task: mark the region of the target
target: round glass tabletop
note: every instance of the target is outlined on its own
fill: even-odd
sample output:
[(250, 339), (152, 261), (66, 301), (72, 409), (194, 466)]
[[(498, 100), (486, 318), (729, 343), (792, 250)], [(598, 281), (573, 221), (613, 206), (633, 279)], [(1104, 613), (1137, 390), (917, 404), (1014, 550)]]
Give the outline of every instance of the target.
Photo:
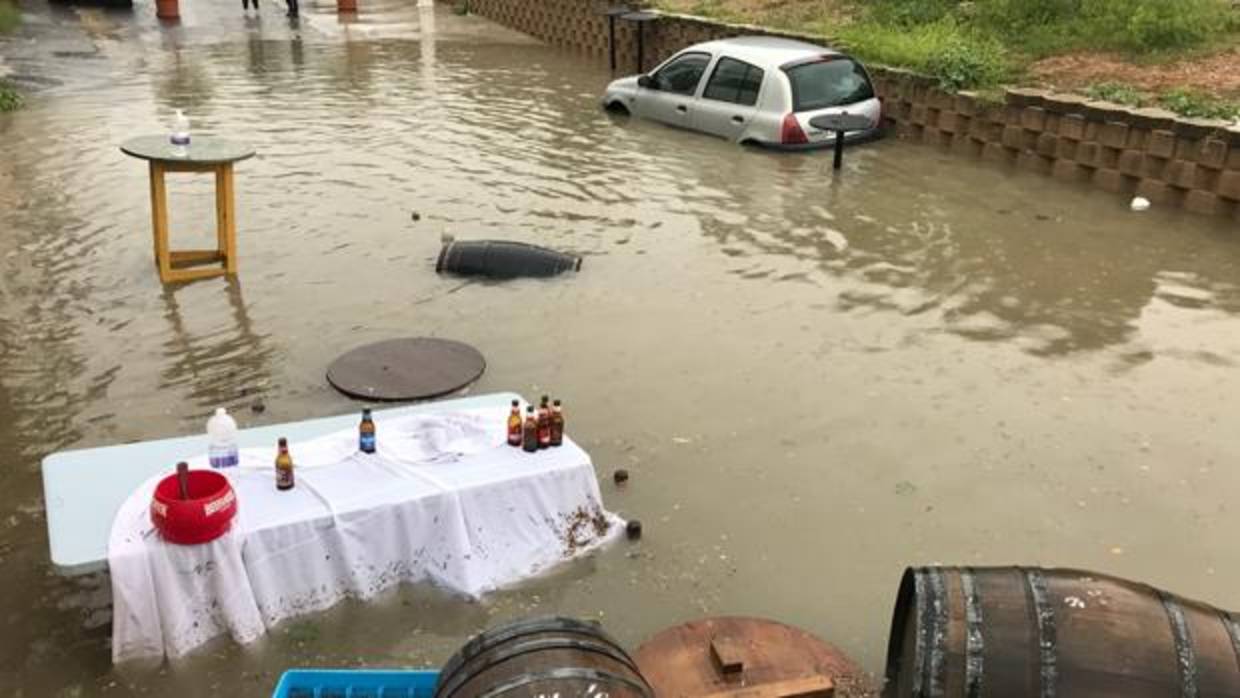
[(182, 147), (174, 146), (167, 135), (150, 135), (137, 137), (126, 141), (119, 148), (128, 155), (146, 160), (180, 162), (199, 164), (214, 164), (234, 162), (246, 159), (255, 155), (255, 150), (247, 144), (213, 136), (192, 135), (190, 145)]

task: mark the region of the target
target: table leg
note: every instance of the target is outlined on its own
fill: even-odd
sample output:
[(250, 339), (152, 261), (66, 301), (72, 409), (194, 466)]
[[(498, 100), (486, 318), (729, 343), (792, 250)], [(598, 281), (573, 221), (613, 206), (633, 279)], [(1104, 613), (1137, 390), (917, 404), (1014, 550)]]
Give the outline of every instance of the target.
[(152, 161), (150, 167), (152, 221), (156, 262), (161, 281), (168, 282), (171, 269), (169, 243), (167, 197), (165, 178), (165, 170), (162, 164)]
[(224, 256), (225, 270), (228, 275), (236, 275), (237, 269), (235, 215), (235, 198), (233, 168), (232, 163), (219, 165), (216, 170), (217, 235), (219, 253)]

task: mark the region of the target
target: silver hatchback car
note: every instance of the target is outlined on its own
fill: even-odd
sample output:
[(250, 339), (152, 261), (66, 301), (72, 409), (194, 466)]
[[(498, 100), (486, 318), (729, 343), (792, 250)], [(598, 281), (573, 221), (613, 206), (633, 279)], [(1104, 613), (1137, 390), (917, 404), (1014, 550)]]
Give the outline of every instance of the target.
[(708, 133), (740, 143), (799, 150), (833, 145), (835, 133), (810, 126), (814, 117), (844, 112), (869, 118), (873, 125), (870, 129), (846, 133), (848, 143), (881, 135), (882, 107), (865, 67), (848, 56), (814, 44), (775, 37), (753, 36), (726, 39), (699, 44), (681, 51), (645, 75), (626, 77), (610, 83), (602, 99), (604, 108), (666, 123), (672, 126)]

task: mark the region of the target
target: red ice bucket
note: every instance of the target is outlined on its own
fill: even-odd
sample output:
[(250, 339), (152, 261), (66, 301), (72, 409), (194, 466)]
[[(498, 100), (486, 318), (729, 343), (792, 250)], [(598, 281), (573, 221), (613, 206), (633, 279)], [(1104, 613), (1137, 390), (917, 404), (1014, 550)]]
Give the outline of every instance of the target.
[(151, 519), (156, 528), (166, 540), (179, 544), (199, 544), (209, 542), (223, 535), (228, 529), (237, 511), (236, 495), (227, 478), (221, 474), (210, 470), (190, 470), (188, 474), (187, 499), (180, 499), (177, 474), (173, 474), (160, 481), (155, 489), (150, 508)]

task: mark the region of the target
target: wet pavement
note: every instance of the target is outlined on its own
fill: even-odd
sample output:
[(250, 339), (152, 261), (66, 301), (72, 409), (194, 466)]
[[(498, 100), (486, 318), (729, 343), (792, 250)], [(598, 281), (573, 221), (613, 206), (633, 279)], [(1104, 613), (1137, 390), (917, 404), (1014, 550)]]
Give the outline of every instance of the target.
[[(26, 109), (0, 117), (0, 681), (1, 696), (265, 695), (288, 665), (435, 665), (474, 631), (507, 618), (551, 611), (598, 618), (628, 646), (673, 623), (708, 614), (759, 614), (807, 627), (878, 670), (902, 566), (930, 563), (1074, 565), (1135, 578), (1228, 608), (1240, 608), (1232, 532), (1240, 526), (1240, 443), (1230, 419), (1240, 405), (1240, 246), (1234, 224), (1165, 210), (1136, 216), (1112, 196), (890, 140), (850, 151), (841, 177), (831, 175), (829, 154), (777, 155), (603, 114), (595, 106), (607, 68), (473, 18), (398, 2), (366, 3), (358, 22), (340, 24), (330, 4), (304, 5), (297, 24), (266, 0), (260, 18), (227, 4), (183, 0), (180, 26), (160, 26), (145, 2), (130, 12), (32, 6), (21, 35), (0, 42), (3, 70), (30, 92)], [(470, 341), (487, 355), (489, 369), (472, 391), (553, 392), (566, 400), (571, 433), (593, 453), (609, 507), (645, 522), (645, 538), (471, 605), (413, 586), (286, 625), (250, 649), (222, 641), (171, 667), (111, 667), (109, 592), (106, 576), (58, 578), (48, 559), (38, 462), (51, 451), (199, 432), (214, 406), (237, 408), (244, 424), (268, 424), (357, 409), (323, 380), (329, 360), (360, 343), (415, 333)], [(241, 277), (162, 288), (152, 264), (145, 168), (116, 149), (128, 137), (167, 129), (173, 108), (186, 108), (196, 131), (249, 140), (260, 154), (236, 169)], [(524, 240), (585, 254), (581, 273), (557, 280), (478, 283), (433, 274), (441, 233)], [(203, 239), (213, 211), (208, 180), (182, 177), (171, 181), (174, 242)], [(618, 466), (633, 473), (623, 490), (609, 481)]]

